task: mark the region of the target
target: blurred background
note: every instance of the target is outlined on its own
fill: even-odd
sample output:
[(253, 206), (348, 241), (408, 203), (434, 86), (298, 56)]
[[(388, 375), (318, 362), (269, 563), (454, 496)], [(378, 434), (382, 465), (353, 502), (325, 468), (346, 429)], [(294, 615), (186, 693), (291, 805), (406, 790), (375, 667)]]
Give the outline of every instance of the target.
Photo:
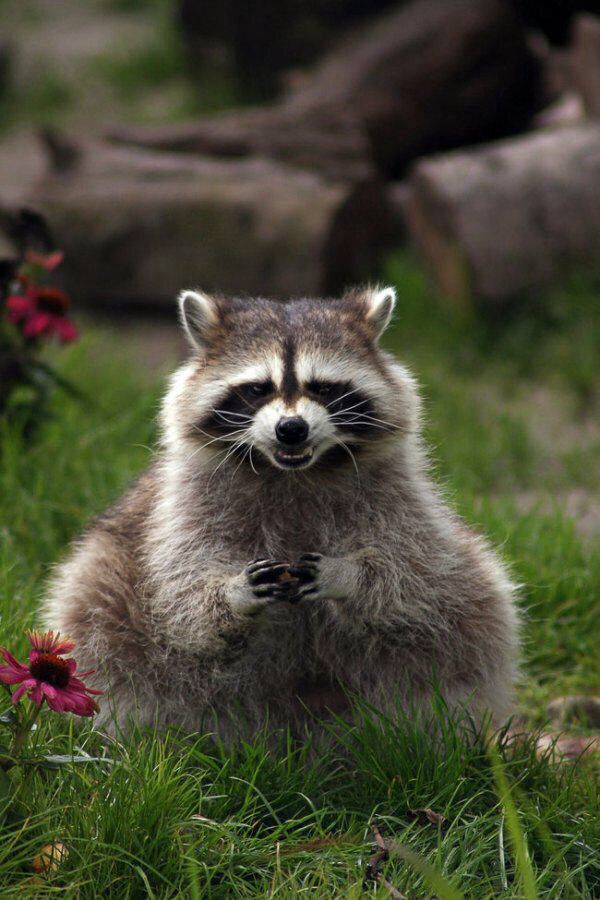
[(26, 205), (44, 213), (57, 246), (66, 252), (60, 276), (79, 305), (121, 314), (127, 307), (169, 309), (178, 286), (200, 282), (206, 289), (278, 296), (338, 293), (351, 283), (379, 277), (390, 253), (411, 245), (436, 288), (453, 304), (501, 309), (528, 292), (557, 283), (569, 271), (591, 269), (597, 258), (600, 231), (598, 117), (600, 110), (600, 23), (590, 2), (521, 0), (266, 0), (253, 4), (230, 0), (218, 4), (185, 0), (0, 0), (0, 203), (5, 212)]

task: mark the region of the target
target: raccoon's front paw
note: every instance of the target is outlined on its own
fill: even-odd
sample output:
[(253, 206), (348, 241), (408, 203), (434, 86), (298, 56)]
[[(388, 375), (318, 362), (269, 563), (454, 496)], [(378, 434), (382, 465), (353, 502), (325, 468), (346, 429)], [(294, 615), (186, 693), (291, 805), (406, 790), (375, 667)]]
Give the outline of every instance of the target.
[(323, 560), (323, 555), (316, 553), (305, 553), (288, 569), (289, 573), (297, 583), (293, 602), (298, 602), (305, 597), (316, 597), (322, 593), (322, 573), (321, 569)]
[(253, 596), (257, 598), (264, 598), (275, 599), (283, 584), (290, 581), (288, 574), (289, 564), (275, 559), (256, 559), (245, 568), (245, 575)]
[(348, 557), (331, 557), (316, 553), (304, 553), (294, 564), (289, 567), (289, 574), (299, 581), (298, 599), (308, 596), (312, 599), (325, 599), (340, 600), (356, 593), (358, 582), (358, 570), (356, 562)]

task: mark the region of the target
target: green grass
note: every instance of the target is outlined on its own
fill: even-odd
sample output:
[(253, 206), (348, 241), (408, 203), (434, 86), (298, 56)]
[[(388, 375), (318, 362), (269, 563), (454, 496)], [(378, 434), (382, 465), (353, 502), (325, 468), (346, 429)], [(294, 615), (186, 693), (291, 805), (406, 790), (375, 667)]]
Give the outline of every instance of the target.
[[(595, 897), (600, 891), (600, 873), (592, 847), (598, 847), (598, 786), (591, 764), (561, 767), (535, 756), (530, 742), (502, 755), (501, 770), (480, 739), (469, 743), (438, 709), (445, 737), (439, 746), (407, 719), (383, 720), (358, 704), (354, 726), (336, 725), (332, 751), (324, 758), (288, 744), (270, 753), (260, 739), (229, 754), (206, 737), (137, 735), (108, 748), (114, 764), (53, 772), (31, 782), (32, 795), (20, 819), (5, 821), (0, 846), (0, 896), (133, 897), (358, 897), (371, 848), (373, 823), (380, 826), (392, 851), (385, 878), (406, 895), (450, 897)], [(563, 510), (561, 497), (575, 485), (591, 494), (597, 484), (598, 450), (593, 433), (598, 345), (597, 282), (579, 280), (494, 322), (460, 318), (434, 299), (412, 261), (400, 257), (391, 262), (386, 276), (398, 284), (401, 305), (386, 343), (413, 367), (423, 384), (428, 436), (438, 477), (461, 512), (495, 541), (523, 584), (525, 663), (519, 694), (521, 711), (534, 723), (543, 723), (545, 702), (565, 692), (598, 690), (597, 646), (600, 554)], [(52, 417), (29, 446), (14, 429), (3, 428), (0, 439), (0, 643), (24, 653), (23, 629), (32, 623), (48, 570), (90, 516), (100, 511), (149, 460), (155, 436), (153, 420), (162, 385), (132, 363), (130, 347), (91, 328), (83, 344), (55, 354), (62, 370), (94, 400), (85, 405), (57, 394)], [(85, 727), (57, 719), (42, 723), (36, 739), (49, 740), (56, 753), (75, 748), (102, 754), (100, 740)], [(31, 881), (31, 860), (42, 845), (63, 840), (70, 854), (53, 877)], [(447, 817), (444, 829), (411, 821), (409, 809), (430, 807)], [(524, 510), (523, 494), (535, 500)]]
[[(90, 61), (87, 74), (109, 88), (124, 113), (137, 119), (167, 121), (220, 111), (237, 103), (238, 99), (232, 77), (219, 67), (203, 64), (200, 59), (193, 63), (183, 45), (183, 39), (174, 22), (173, 10), (167, 5), (155, 2), (142, 4), (135, 8), (140, 10), (145, 6), (152, 8), (155, 25), (152, 36), (143, 45), (133, 48), (117, 41), (113, 47)], [(159, 103), (158, 113), (152, 99), (162, 93), (168, 92), (168, 103)], [(119, 4), (128, 4), (133, 0), (115, 0)]]
[(18, 90), (7, 90), (0, 99), (0, 134), (20, 126), (42, 126), (55, 124), (71, 107), (73, 100), (73, 90), (67, 81), (57, 72), (48, 69), (43, 72), (33, 74), (29, 81)]

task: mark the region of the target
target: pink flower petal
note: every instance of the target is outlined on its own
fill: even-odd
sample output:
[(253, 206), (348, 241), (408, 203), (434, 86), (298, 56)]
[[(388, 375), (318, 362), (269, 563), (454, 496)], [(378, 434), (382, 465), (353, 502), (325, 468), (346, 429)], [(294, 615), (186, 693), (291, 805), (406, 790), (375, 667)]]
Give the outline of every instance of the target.
[(13, 324), (15, 324), (22, 320), (27, 318), (36, 312), (35, 303), (29, 298), (19, 295), (15, 295), (8, 298), (6, 302), (6, 307), (9, 321)]
[(102, 695), (104, 691), (98, 690), (94, 690), (88, 687), (78, 678), (72, 677), (69, 683), (68, 690), (73, 689), (77, 690), (79, 692), (85, 692), (91, 694), (98, 695)]
[(12, 700), (13, 706), (17, 704), (23, 695), (30, 687), (26, 684), (21, 684), (14, 692), (12, 696)]
[(25, 256), (26, 263), (44, 268), (47, 271), (51, 271), (57, 267), (63, 260), (65, 254), (61, 251), (55, 251), (49, 254), (40, 254), (33, 251), (28, 251)]
[(57, 634), (51, 651), (57, 655), (63, 655), (72, 651), (75, 647), (75, 642), (67, 638), (60, 640), (60, 634), (58, 632)]
[(27, 671), (24, 675), (23, 671), (18, 671), (8, 666), (2, 666), (0, 669), (0, 683), (7, 685), (16, 684), (22, 682), (24, 677), (26, 677)]
[(48, 331), (52, 332), (52, 316), (47, 313), (36, 312), (26, 322), (23, 329), (23, 335), (28, 338), (35, 338)]
[(44, 696), (42, 682), (36, 681), (34, 686), (31, 691), (30, 698), (36, 706), (40, 707)]
[(15, 659), (9, 651), (5, 648), (1, 648), (0, 653), (9, 665), (6, 667), (0, 667), (1, 670), (9, 669), (26, 677), (29, 675), (29, 669)]
[(62, 343), (70, 343), (74, 341), (78, 338), (78, 332), (76, 328), (70, 320), (61, 317), (56, 320), (54, 324), (54, 329)]
[(67, 709), (67, 705), (65, 701), (65, 691), (61, 689), (57, 689), (45, 682), (42, 687), (47, 702), (50, 708), (58, 713), (62, 713)]
[(85, 716), (92, 716), (98, 709), (96, 702), (79, 689), (73, 690), (70, 685), (63, 691), (68, 697), (67, 701), (69, 705), (69, 710), (75, 714)]

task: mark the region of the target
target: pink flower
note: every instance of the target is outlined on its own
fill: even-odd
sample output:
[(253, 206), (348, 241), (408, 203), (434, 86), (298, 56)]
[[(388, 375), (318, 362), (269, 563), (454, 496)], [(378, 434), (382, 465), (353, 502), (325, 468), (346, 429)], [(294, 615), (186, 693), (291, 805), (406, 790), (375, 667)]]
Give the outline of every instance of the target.
[(39, 266), (47, 271), (51, 271), (59, 265), (64, 260), (64, 253), (61, 251), (57, 251), (47, 254), (40, 254), (31, 250), (26, 252), (25, 257), (25, 263), (32, 265)]
[(12, 702), (16, 705), (26, 692), (32, 702), (39, 707), (45, 699), (49, 707), (57, 712), (70, 712), (80, 716), (92, 716), (98, 709), (98, 705), (91, 695), (98, 695), (103, 692), (88, 688), (81, 679), (91, 674), (91, 670), (76, 676), (77, 663), (73, 658), (64, 659), (61, 654), (70, 652), (75, 646), (73, 642), (49, 631), (45, 633), (29, 632), (28, 635), (32, 648), (29, 654), (29, 666), (19, 663), (6, 648), (0, 649), (0, 653), (8, 665), (0, 666), (0, 683), (19, 686), (12, 695)]
[(72, 651), (76, 644), (71, 640), (67, 638), (61, 638), (59, 633), (54, 634), (53, 630), (43, 633), (35, 630), (31, 630), (26, 633), (32, 646), (32, 651), (43, 653), (51, 653), (59, 655), (63, 655)]
[(78, 336), (77, 330), (73, 324), (64, 314), (69, 305), (69, 298), (65, 293), (55, 288), (47, 287), (39, 288), (32, 285), (26, 285), (24, 293), (11, 296), (6, 300), (6, 307), (9, 321), (14, 324), (20, 324), (24, 337), (31, 339), (44, 336), (49, 337), (56, 336), (63, 343), (73, 342)]
[(16, 324), (22, 320), (27, 319), (37, 311), (33, 300), (27, 296), (23, 295), (14, 295), (9, 297), (6, 302), (6, 308), (8, 312), (8, 318), (11, 323)]

